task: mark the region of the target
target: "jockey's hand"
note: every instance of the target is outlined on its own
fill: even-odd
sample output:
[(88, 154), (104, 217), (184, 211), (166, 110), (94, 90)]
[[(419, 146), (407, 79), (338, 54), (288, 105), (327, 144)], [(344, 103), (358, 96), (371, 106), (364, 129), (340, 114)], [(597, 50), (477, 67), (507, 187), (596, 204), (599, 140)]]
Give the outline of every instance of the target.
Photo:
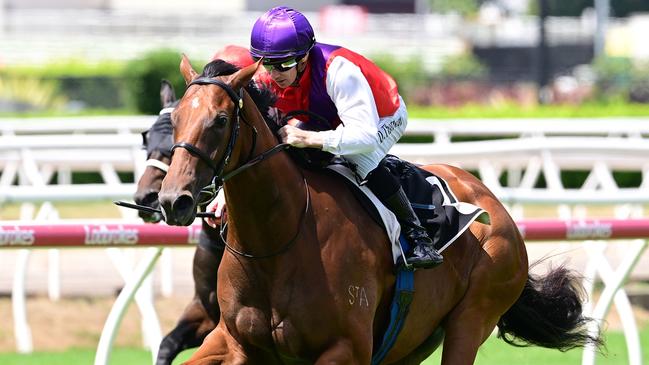
[(301, 148), (308, 147), (322, 149), (323, 143), (323, 138), (318, 132), (302, 130), (291, 125), (286, 125), (281, 128), (278, 133), (283, 143), (287, 143), (293, 146)]
[(286, 124), (296, 127), (301, 123), (301, 121), (295, 118), (292, 118), (286, 122), (288, 123)]
[(227, 219), (225, 198), (223, 190), (224, 189), (220, 189), (216, 197), (210, 202), (206, 208), (206, 212), (214, 212), (216, 217), (205, 217), (204, 219), (207, 224), (213, 228), (217, 228), (221, 224), (222, 220)]

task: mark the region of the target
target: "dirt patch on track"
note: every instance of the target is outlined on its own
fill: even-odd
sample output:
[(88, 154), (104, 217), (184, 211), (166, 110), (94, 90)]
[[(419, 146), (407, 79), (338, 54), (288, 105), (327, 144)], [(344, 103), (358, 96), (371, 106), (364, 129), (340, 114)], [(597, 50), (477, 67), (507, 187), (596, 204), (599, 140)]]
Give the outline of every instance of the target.
[[(93, 348), (97, 346), (104, 323), (116, 298), (68, 298), (55, 302), (51, 301), (46, 297), (34, 297), (27, 300), (28, 320), (32, 333), (33, 344), (36, 351), (49, 350), (61, 350), (71, 348)], [(142, 347), (141, 324), (141, 319), (137, 306), (133, 304), (129, 308), (116, 337), (115, 346)], [(172, 298), (170, 299), (157, 299), (155, 305), (164, 334), (172, 329), (190, 298)], [(16, 348), (13, 326), (11, 300), (5, 297), (0, 299), (0, 352), (14, 352)]]

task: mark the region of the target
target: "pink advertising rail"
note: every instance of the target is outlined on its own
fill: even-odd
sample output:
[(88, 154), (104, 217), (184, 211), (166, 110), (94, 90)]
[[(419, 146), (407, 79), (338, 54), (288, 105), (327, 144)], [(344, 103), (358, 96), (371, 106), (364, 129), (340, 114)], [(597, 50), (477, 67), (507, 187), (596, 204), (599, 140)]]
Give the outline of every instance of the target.
[[(201, 229), (200, 225), (181, 227), (168, 226), (164, 224), (112, 223), (107, 224), (93, 223), (29, 224), (13, 223), (0, 223), (0, 248), (99, 247), (124, 247), (135, 246), (139, 247), (156, 246), (184, 246), (196, 244)], [(610, 219), (568, 220), (520, 220), (517, 224), (526, 241), (561, 240), (618, 239), (649, 238), (649, 219), (614, 220)]]
[(40, 248), (63, 247), (117, 247), (186, 246), (198, 243), (198, 236), (201, 229), (200, 225), (194, 225), (186, 227), (169, 226), (165, 224), (138, 224), (118, 223), (102, 224), (98, 223), (52, 224), (8, 224), (0, 223), (0, 248)]

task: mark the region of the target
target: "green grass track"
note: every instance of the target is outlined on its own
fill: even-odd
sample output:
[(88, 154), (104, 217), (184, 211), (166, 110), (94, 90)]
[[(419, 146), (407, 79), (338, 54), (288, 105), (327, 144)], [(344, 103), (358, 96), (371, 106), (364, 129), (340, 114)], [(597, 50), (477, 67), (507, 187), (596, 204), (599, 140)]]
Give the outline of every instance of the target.
[[(581, 365), (581, 350), (574, 350), (564, 353), (557, 351), (538, 348), (515, 348), (492, 336), (480, 349), (476, 361), (476, 365), (500, 365), (505, 364), (528, 365)], [(30, 355), (22, 355), (10, 353), (0, 353), (0, 365), (92, 365), (94, 361), (95, 349), (74, 349), (62, 352), (36, 352)], [(608, 332), (606, 336), (607, 352), (606, 356), (598, 355), (596, 365), (619, 365), (628, 364), (628, 359), (625, 341), (622, 332)], [(111, 356), (110, 365), (151, 365), (150, 353), (141, 349), (115, 348)], [(649, 364), (649, 326), (641, 330), (641, 345), (643, 349), (643, 364)], [(423, 363), (427, 365), (439, 364), (441, 353), (439, 350)], [(173, 364), (179, 364), (190, 356), (192, 351), (188, 350), (180, 355)]]

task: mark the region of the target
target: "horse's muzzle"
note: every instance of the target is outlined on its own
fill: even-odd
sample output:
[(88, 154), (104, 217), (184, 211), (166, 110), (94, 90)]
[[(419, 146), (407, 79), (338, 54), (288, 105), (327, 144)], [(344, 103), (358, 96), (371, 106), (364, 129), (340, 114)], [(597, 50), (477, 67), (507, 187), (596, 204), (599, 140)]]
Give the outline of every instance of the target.
[(191, 193), (185, 191), (178, 194), (159, 192), (158, 199), (165, 222), (170, 225), (187, 226), (192, 224), (196, 217), (196, 206), (195, 201)]
[[(134, 197), (134, 200), (136, 204), (150, 207), (155, 209), (159, 209), (158, 194), (158, 190), (150, 190), (143, 194), (138, 191)], [(145, 222), (150, 223), (156, 223), (160, 222), (163, 218), (162, 214), (139, 210), (138, 213), (139, 217)]]

